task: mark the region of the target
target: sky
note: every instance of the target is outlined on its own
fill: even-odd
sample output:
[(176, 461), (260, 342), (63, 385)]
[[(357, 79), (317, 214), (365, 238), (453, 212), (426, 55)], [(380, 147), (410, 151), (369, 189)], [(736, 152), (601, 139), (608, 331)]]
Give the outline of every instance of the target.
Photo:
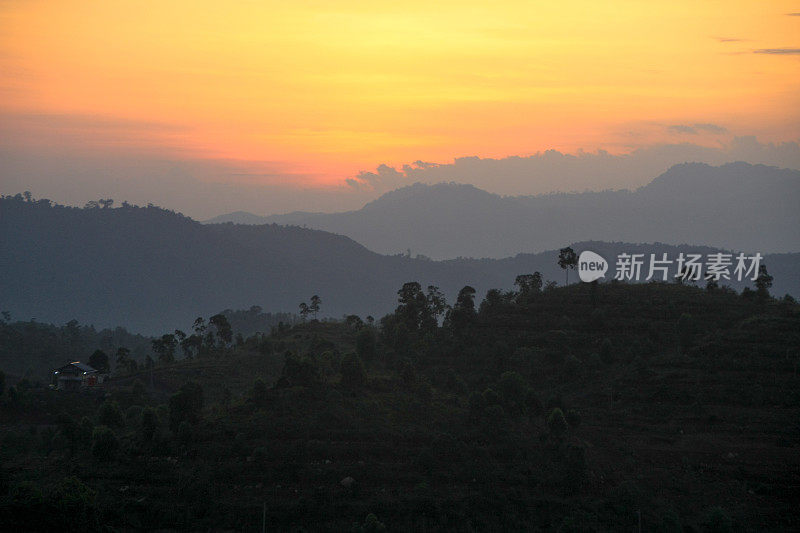
[(202, 218), (241, 208), (258, 213), (350, 209), (391, 188), (415, 181), (465, 181), (502, 195), (639, 186), (672, 165), (689, 159), (716, 163), (739, 159), (800, 169), (800, 1), (494, 1), (292, 1), (78, 1), (0, 0), (0, 192), (7, 194), (30, 190), (37, 196), (75, 205), (101, 196), (162, 205)]

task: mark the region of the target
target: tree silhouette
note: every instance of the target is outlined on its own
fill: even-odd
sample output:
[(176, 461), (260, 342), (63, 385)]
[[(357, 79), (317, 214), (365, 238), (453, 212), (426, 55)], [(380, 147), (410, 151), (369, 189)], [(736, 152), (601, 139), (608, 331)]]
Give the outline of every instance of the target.
[(445, 327), (452, 329), (455, 333), (460, 334), (466, 333), (474, 322), (477, 315), (475, 308), (474, 296), (476, 292), (474, 288), (470, 286), (465, 286), (459, 292), (454, 306), (448, 312), (445, 319)]
[(523, 304), (528, 303), (532, 295), (541, 291), (543, 283), (543, 279), (541, 273), (535, 272), (532, 274), (523, 274), (517, 276), (514, 283), (519, 289), (519, 294), (517, 298), (518, 303)]
[(320, 309), (320, 305), (322, 301), (318, 295), (313, 295), (310, 300), (310, 304), (309, 309), (313, 314), (315, 321), (317, 318), (317, 314)]
[(756, 285), (758, 296), (765, 297), (769, 295), (769, 290), (772, 286), (773, 281), (773, 277), (767, 272), (767, 267), (763, 264), (759, 266), (759, 272), (757, 277), (755, 281), (755, 287)]
[(202, 336), (204, 333), (206, 328), (205, 321), (202, 316), (195, 319), (193, 325), (193, 329), (196, 335)]
[(428, 292), (426, 296), (428, 307), (434, 319), (436, 319), (438, 324), (438, 318), (444, 314), (447, 308), (446, 300), (444, 295), (438, 287), (432, 285), (428, 287)]
[(309, 305), (304, 302), (299, 303), (300, 314), (303, 321), (304, 322), (305, 322), (310, 312), (310, 310)]
[(96, 350), (90, 357), (88, 363), (89, 365), (100, 373), (109, 373), (109, 359), (107, 355), (101, 350)]
[(209, 324), (215, 327), (217, 335), (225, 345), (232, 343), (233, 338), (233, 333), (232, 328), (226, 316), (220, 313), (209, 318)]
[(160, 361), (167, 363), (174, 361), (175, 352), (178, 342), (173, 334), (165, 334), (160, 338), (152, 341), (152, 351), (157, 354)]
[(559, 250), (558, 264), (561, 268), (565, 270), (566, 274), (566, 283), (568, 286), (568, 275), (569, 269), (574, 269), (578, 262), (578, 258), (574, 250), (570, 247), (566, 247)]
[(130, 350), (124, 347), (119, 347), (116, 353), (116, 364), (118, 369), (123, 369), (129, 366)]

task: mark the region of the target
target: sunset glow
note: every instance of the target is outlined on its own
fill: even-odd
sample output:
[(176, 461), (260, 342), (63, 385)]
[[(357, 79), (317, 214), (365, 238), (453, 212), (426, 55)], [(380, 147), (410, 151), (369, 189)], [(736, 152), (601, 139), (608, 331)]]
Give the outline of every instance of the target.
[[(290, 182), (306, 186), (335, 185), (382, 162), (399, 165), (417, 160), (445, 162), (459, 156), (500, 157), (549, 149), (623, 152), (653, 143), (689, 141), (712, 146), (734, 135), (754, 135), (767, 142), (800, 139), (800, 23), (798, 2), (729, 1), (599, 2), (461, 2), (156, 2), (0, 1), (0, 120), (6, 123), (3, 145), (28, 149), (162, 153), (173, 158), (236, 160), (258, 176), (241, 179)], [(687, 136), (675, 125), (709, 125)]]

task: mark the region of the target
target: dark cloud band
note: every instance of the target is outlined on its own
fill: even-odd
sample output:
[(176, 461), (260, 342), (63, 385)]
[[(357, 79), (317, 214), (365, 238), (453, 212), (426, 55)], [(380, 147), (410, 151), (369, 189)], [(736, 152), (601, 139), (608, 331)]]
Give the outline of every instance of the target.
[(770, 48), (766, 49), (762, 49), (754, 50), (754, 53), (760, 54), (779, 55), (800, 55), (800, 48)]

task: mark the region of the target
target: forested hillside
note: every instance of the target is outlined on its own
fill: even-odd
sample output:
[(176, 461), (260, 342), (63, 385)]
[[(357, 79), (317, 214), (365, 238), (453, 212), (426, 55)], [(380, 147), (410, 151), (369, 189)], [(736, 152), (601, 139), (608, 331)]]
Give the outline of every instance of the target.
[[(91, 207), (82, 209), (54, 205), (48, 201), (26, 200), (22, 196), (0, 199), (0, 262), (4, 270), (0, 282), (0, 310), (9, 311), (17, 319), (63, 324), (73, 319), (102, 328), (120, 326), (149, 335), (169, 329), (187, 328), (197, 316), (210, 316), (224, 309), (248, 309), (255, 304), (267, 312), (298, 312), (298, 304), (316, 294), (322, 298), (321, 316), (338, 317), (350, 313), (379, 317), (392, 309), (396, 287), (411, 279), (439, 287), (451, 300), (466, 283), (474, 286), (480, 297), (492, 288), (510, 289), (517, 274), (540, 271), (545, 279), (562, 283), (566, 276), (557, 264), (558, 251), (519, 255), (501, 260), (458, 259), (434, 262), (421, 257), (387, 256), (375, 253), (346, 237), (298, 227), (273, 225), (251, 226), (229, 224), (203, 225), (177, 213), (151, 206)], [(796, 254), (768, 255), (764, 258), (774, 279), (773, 293), (797, 295), (800, 287), (800, 255)], [(611, 259), (620, 251), (645, 253), (712, 252), (711, 248), (585, 242), (573, 244), (577, 251), (589, 248)], [(554, 219), (551, 228), (561, 223)]]
[(106, 529), (244, 530), (317, 531), (611, 531), (790, 531), (800, 527), (795, 495), (800, 482), (800, 375), (800, 307), (790, 299), (772, 300), (765, 289), (740, 294), (713, 286), (707, 289), (675, 284), (585, 284), (543, 289), (535, 277), (521, 279), (517, 292), (492, 291), (482, 302), (465, 286), (448, 308), (440, 293), (409, 281), (398, 290), (395, 311), (374, 324), (354, 316), (338, 323), (311, 321), (233, 342), (223, 334), (206, 338), (192, 359), (157, 361), (148, 369), (120, 369), (100, 394), (67, 393), (8, 382), (0, 392), (0, 519), (7, 527), (30, 530), (61, 529), (65, 509), (88, 531)]
[(27, 379), (32, 382), (48, 384), (49, 372), (71, 361), (87, 361), (94, 352), (99, 350), (112, 358), (120, 347), (127, 349), (131, 358), (142, 361), (151, 353), (151, 339), (137, 334), (133, 334), (121, 327), (99, 330), (91, 325), (83, 325), (72, 319), (62, 326), (33, 322), (12, 321), (10, 316), (0, 320), (0, 369), (9, 375)]

